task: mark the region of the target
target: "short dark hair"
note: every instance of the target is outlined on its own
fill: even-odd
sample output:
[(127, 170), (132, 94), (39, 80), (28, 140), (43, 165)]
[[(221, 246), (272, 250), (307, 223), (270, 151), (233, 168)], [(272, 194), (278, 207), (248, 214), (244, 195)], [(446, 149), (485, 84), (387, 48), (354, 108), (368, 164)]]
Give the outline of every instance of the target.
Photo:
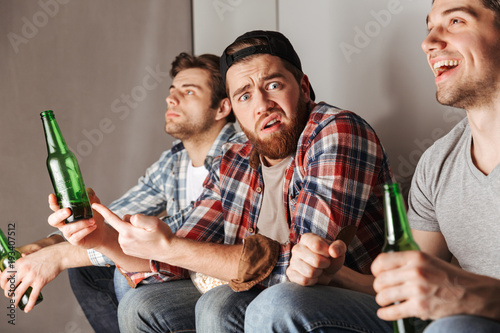
[[(174, 60), (171, 65), (170, 75), (173, 79), (180, 71), (187, 69), (196, 68), (207, 70), (210, 76), (210, 87), (212, 92), (211, 97), (211, 108), (217, 108), (222, 100), (227, 97), (227, 95), (220, 71), (220, 57), (212, 54), (203, 54), (198, 56), (194, 56), (182, 51)], [(227, 117), (228, 122), (235, 122), (235, 116), (231, 109), (230, 113)]]
[[(495, 22), (496, 24), (498, 29), (500, 29), (500, 0), (482, 0), (483, 5), (488, 9), (489, 9), (495, 12), (495, 17), (496, 15)], [(433, 5), (435, 1), (436, 0), (432, 0)]]

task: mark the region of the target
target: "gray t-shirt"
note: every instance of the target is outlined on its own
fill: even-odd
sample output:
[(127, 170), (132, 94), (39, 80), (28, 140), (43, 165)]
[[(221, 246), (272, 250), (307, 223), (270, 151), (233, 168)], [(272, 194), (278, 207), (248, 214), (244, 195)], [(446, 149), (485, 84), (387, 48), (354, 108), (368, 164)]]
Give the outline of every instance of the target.
[(408, 217), (412, 228), (417, 230), (441, 232), (446, 240), (449, 250), (456, 258), (463, 269), (479, 274), (500, 278), (500, 164), (488, 175), (484, 175), (473, 163), (471, 155), (471, 148), (472, 138), (467, 117), (458, 124), (444, 137), (434, 143), (423, 155), (417, 166), (410, 191)]

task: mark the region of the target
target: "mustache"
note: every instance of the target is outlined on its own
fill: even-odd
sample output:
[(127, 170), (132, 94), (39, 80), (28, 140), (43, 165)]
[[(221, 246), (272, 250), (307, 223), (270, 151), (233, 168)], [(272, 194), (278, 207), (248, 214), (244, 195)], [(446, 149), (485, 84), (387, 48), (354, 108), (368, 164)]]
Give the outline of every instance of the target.
[(259, 128), (260, 130), (261, 125), (265, 118), (266, 118), (273, 114), (277, 113), (282, 116), (285, 115), (284, 111), (280, 108), (272, 108), (267, 111), (263, 112), (256, 122), (255, 127), (256, 133)]

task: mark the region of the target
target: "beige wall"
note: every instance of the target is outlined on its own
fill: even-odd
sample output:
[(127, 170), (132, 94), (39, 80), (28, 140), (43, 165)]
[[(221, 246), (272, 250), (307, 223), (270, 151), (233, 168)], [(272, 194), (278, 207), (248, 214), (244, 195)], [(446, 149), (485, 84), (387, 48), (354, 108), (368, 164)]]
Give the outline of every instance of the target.
[[(104, 203), (109, 203), (133, 185), (148, 166), (158, 158), (161, 152), (171, 146), (172, 138), (164, 133), (165, 100), (171, 80), (167, 73), (175, 55), (182, 51), (192, 51), (191, 1), (169, 0), (54, 0), (28, 1), (0, 0), (0, 102), (1, 108), (0, 133), (0, 227), (6, 231), (8, 223), (16, 223), (16, 244), (20, 246), (43, 237), (53, 230), (46, 222), (50, 211), (47, 204), (47, 196), (52, 190), (45, 164), (47, 154), (39, 112), (52, 108), (67, 142), (78, 156), (86, 185), (93, 188)], [(44, 301), (28, 314), (16, 311), (16, 326), (7, 324), (8, 300), (0, 296), (0, 332), (91, 332), (90, 328), (69, 287), (67, 272), (63, 273), (43, 289)]]

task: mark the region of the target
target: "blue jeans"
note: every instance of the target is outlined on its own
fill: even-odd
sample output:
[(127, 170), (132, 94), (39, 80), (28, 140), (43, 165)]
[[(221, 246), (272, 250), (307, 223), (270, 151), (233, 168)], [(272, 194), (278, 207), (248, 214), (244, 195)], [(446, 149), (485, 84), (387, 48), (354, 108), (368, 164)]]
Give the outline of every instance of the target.
[(196, 323), (198, 332), (253, 332), (257, 333), (268, 332), (392, 332), (392, 323), (382, 321), (376, 316), (376, 312), (379, 307), (372, 296), (365, 294), (338, 288), (323, 286), (304, 287), (293, 283), (282, 283), (261, 291), (254, 289), (246, 292), (236, 293), (227, 286), (222, 286), (212, 289), (201, 297), (196, 306)]
[(478, 333), (496, 333), (500, 332), (500, 322), (493, 321), (485, 318), (467, 315), (458, 315), (454, 316), (446, 317), (435, 321), (428, 326), (424, 332), (427, 333), (446, 333), (450, 332), (457, 333), (467, 333), (471, 332)]
[(114, 288), (117, 299), (119, 303), (125, 294), (125, 293), (132, 289), (128, 284), (128, 283), (125, 277), (120, 273), (118, 269), (116, 269), (115, 268), (113, 282), (114, 280)]
[(195, 306), (197, 301), (201, 295), (194, 285), (191, 280), (179, 280), (162, 283), (147, 284), (140, 285), (136, 288), (126, 292), (119, 304), (118, 311), (118, 317), (120, 332), (124, 333), (128, 332), (132, 333), (141, 332), (195, 332)]
[(318, 285), (310, 287), (305, 287), (289, 282), (276, 285), (263, 291), (247, 308), (245, 319), (245, 332), (388, 332), (392, 333), (392, 323), (386, 322), (377, 317), (376, 312), (379, 307), (376, 303), (374, 297), (366, 294), (339, 288)]
[(237, 332), (244, 332), (244, 328), (245, 312), (249, 304), (260, 294), (261, 290), (254, 288), (245, 292), (235, 292), (227, 285), (223, 285), (210, 290), (201, 296), (196, 305), (196, 327), (198, 333)]
[(88, 321), (96, 333), (106, 333), (119, 332), (118, 327), (117, 311), (118, 303), (114, 291), (113, 276), (115, 267), (106, 267), (88, 266), (86, 267), (72, 268), (68, 270), (69, 279), (72, 290), (80, 305)]

